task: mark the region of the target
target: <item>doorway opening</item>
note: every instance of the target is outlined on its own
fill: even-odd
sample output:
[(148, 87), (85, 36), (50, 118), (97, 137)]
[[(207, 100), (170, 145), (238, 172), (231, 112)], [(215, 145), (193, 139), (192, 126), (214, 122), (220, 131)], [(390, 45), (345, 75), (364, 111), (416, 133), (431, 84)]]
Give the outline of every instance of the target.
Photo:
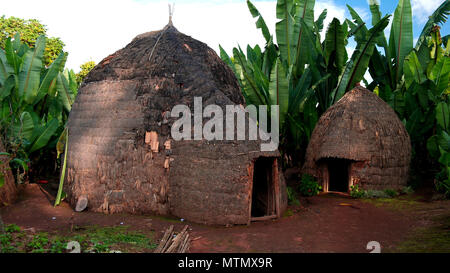
[(276, 163), (276, 158), (266, 157), (260, 157), (254, 162), (252, 195), (251, 202), (251, 220), (253, 221), (264, 220), (272, 218), (276, 218), (277, 214), (276, 203), (276, 195), (275, 190), (277, 182), (276, 178), (277, 176), (274, 170), (277, 168)]
[(342, 159), (327, 159), (326, 163), (328, 171), (328, 184), (327, 191), (332, 192), (341, 192), (345, 193), (349, 192), (349, 170), (351, 162), (350, 160)]

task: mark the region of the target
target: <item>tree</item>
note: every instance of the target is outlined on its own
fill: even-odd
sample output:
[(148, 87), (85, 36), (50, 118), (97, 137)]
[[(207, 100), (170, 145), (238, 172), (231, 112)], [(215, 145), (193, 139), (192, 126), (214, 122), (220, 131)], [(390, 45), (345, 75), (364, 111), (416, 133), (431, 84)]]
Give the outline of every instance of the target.
[(51, 37), (47, 37), (47, 27), (35, 19), (29, 19), (27, 20), (19, 18), (13, 17), (6, 18), (3, 15), (0, 19), (0, 48), (5, 49), (6, 42), (8, 38), (13, 38), (18, 32), (20, 33), (21, 41), (27, 45), (28, 47), (33, 48), (37, 39), (41, 35), (46, 35), (46, 46), (44, 54), (44, 64), (48, 67), (59, 55), (62, 51), (65, 45), (59, 38)]
[(95, 66), (96, 65), (94, 61), (88, 61), (80, 66), (81, 71), (80, 72), (76, 74), (76, 79), (79, 86), (83, 81), (87, 75)]

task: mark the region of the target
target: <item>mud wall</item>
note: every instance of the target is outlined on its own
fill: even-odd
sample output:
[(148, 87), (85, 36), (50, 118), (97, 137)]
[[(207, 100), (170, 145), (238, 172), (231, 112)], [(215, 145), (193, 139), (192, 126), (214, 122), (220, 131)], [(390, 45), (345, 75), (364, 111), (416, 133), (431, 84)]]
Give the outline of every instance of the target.
[(149, 212), (167, 213), (167, 174), (164, 168), (164, 156), (157, 153), (152, 153), (144, 143), (143, 139), (136, 137), (143, 134), (144, 122), (143, 110), (141, 104), (136, 101), (135, 89), (136, 85), (134, 81), (118, 81), (113, 84), (109, 81), (90, 83), (80, 90), (69, 119), (69, 143), (65, 189), (68, 194), (69, 202), (74, 206), (80, 196), (87, 196), (89, 203), (89, 208), (94, 211), (112, 213), (125, 211), (134, 213)]

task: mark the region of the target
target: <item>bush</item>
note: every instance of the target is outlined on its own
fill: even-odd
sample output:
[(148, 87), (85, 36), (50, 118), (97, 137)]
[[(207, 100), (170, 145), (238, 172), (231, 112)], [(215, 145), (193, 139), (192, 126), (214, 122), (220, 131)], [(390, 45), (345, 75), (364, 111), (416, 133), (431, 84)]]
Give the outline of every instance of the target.
[(287, 191), (288, 203), (289, 205), (293, 205), (297, 206), (301, 204), (297, 198), (297, 192), (291, 187), (287, 187)]
[(362, 189), (360, 189), (358, 184), (356, 184), (349, 187), (351, 188), (350, 192), (350, 196), (354, 198), (362, 198), (366, 196), (367, 192)]
[(322, 189), (322, 188), (312, 176), (307, 174), (304, 174), (302, 177), (300, 185), (300, 193), (304, 196), (314, 196), (318, 194)]

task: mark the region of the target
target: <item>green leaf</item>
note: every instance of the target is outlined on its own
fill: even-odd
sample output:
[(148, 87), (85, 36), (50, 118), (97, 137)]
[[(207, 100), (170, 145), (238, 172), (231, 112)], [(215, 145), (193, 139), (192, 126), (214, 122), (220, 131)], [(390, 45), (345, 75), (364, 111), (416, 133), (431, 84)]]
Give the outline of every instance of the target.
[(34, 129), (34, 123), (32, 118), (29, 112), (23, 112), (21, 115), (20, 119), (16, 125), (15, 123), (12, 127), (14, 137), (28, 139), (26, 140), (31, 141)]
[(282, 128), (288, 111), (289, 103), (289, 82), (286, 71), (280, 61), (277, 61), (273, 68), (270, 78), (269, 89), (269, 93), (271, 105), (279, 105), (279, 123)]
[(372, 26), (374, 26), (380, 21), (382, 16), (380, 10), (380, 3), (377, 1), (379, 0), (369, 0), (369, 5), (372, 16)]
[(73, 95), (68, 82), (67, 78), (60, 72), (57, 77), (56, 86), (58, 94), (58, 97), (66, 110), (69, 112), (71, 111), (71, 107), (73, 103), (74, 99), (74, 95)]
[(29, 150), (29, 153), (31, 153), (42, 148), (46, 146), (49, 141), (59, 127), (59, 123), (57, 119), (52, 119), (44, 128), (43, 130), (35, 139)]
[(268, 28), (262, 16), (254, 5), (248, 0), (247, 0), (247, 4), (251, 14), (252, 14), (253, 18), (258, 18), (256, 23), (256, 27), (259, 29), (261, 29), (263, 35), (267, 43), (271, 38), (271, 36)]
[(281, 60), (285, 63), (287, 67), (290, 67), (293, 62), (294, 54), (294, 44), (292, 40), (294, 31), (294, 19), (290, 12), (292, 9), (293, 1), (285, 0), (278, 0), (276, 7), (276, 18), (281, 20), (276, 23), (276, 33), (278, 45), (280, 52)]
[[(295, 53), (295, 57), (293, 57), (292, 62), (295, 62), (297, 70), (301, 73), (303, 70), (303, 68), (308, 59), (308, 55), (312, 51), (314, 51), (314, 44), (315, 40), (313, 37), (313, 29), (315, 24), (314, 19), (314, 12), (315, 0), (299, 0), (295, 15), (292, 36), (292, 48)], [(326, 12), (321, 14), (318, 20), (319, 24), (323, 24), (324, 17), (326, 16)], [(309, 37), (304, 37), (305, 35), (309, 35)]]
[(18, 74), (19, 74), (19, 70), (21, 65), (22, 59), (18, 56), (14, 50), (12, 43), (10, 38), (8, 38), (5, 43), (5, 53), (7, 61), (12, 68), (15, 73)]
[(416, 50), (420, 50), (419, 49), (424, 42), (426, 37), (430, 32), (432, 28), (435, 24), (444, 24), (447, 20), (447, 19), (450, 14), (450, 1), (444, 1), (433, 13), (429, 18), (427, 22), (424, 26), (415, 47)]
[(40, 85), (37, 93), (37, 97), (34, 103), (35, 104), (37, 103), (49, 93), (50, 86), (51, 86), (53, 81), (55, 80), (58, 75), (65, 57), (65, 53), (63, 51), (53, 62), (48, 69)]
[(446, 131), (447, 131), (450, 129), (449, 125), (450, 119), (449, 105), (448, 104), (444, 102), (440, 102), (436, 107), (436, 119), (438, 124)]
[(65, 135), (65, 145), (64, 156), (63, 165), (62, 167), (60, 181), (58, 190), (54, 205), (55, 207), (59, 205), (61, 201), (62, 197), (63, 186), (65, 178), (66, 169), (67, 161), (68, 147), (69, 139), (68, 130), (64, 130), (63, 135)]
[(0, 85), (2, 85), (9, 76), (14, 73), (14, 69), (10, 66), (7, 60), (6, 55), (4, 50), (0, 48)]
[(350, 60), (345, 67), (335, 91), (332, 92), (332, 104), (339, 100), (345, 93), (354, 87), (357, 82), (361, 81), (366, 71), (373, 53), (375, 46), (377, 36), (378, 37), (379, 33), (383, 31), (388, 24), (390, 15), (388, 15), (378, 22), (378, 24), (368, 31), (365, 39), (359, 42)]
[(406, 58), (404, 62), (404, 70), (405, 84), (407, 89), (410, 89), (409, 88), (414, 81), (419, 84), (420, 84), (426, 80), (426, 75), (424, 74), (423, 69), (415, 52), (416, 51), (412, 51)]
[(436, 85), (438, 91), (442, 94), (447, 90), (449, 84), (450, 68), (450, 57), (444, 57), (439, 59), (437, 62), (433, 67), (430, 72), (429, 77)]
[(41, 35), (37, 40), (33, 51), (28, 51), (25, 53), (24, 60), (21, 70), (19, 74), (19, 97), (24, 96), (24, 100), (29, 104), (33, 103), (37, 95), (40, 81), (40, 73), (43, 66), (42, 60), (45, 48), (45, 36)]
[(6, 97), (10, 96), (11, 92), (16, 85), (15, 79), (14, 75), (12, 75), (8, 77), (5, 82), (4, 82), (2, 87), (0, 87), (0, 101), (4, 100)]
[(347, 42), (346, 41), (346, 36), (343, 30), (342, 26), (337, 18), (334, 18), (328, 27), (325, 38), (325, 49), (324, 47), (326, 64), (328, 65), (332, 57), (334, 58), (334, 62), (333, 66), (337, 71), (337, 73), (341, 72), (347, 60), (347, 54), (345, 46)]
[(317, 33), (319, 33), (323, 30), (324, 24), (324, 20), (326, 19), (327, 13), (327, 8), (326, 10), (325, 8), (319, 16), (315, 23), (316, 29), (317, 27)]
[(406, 56), (410, 53), (413, 48), (413, 39), (412, 16), (412, 12), (410, 0), (400, 0), (394, 14), (391, 30), (389, 43), (390, 53), (393, 58), (395, 58), (395, 78), (397, 83), (401, 79), (403, 70), (403, 63)]

